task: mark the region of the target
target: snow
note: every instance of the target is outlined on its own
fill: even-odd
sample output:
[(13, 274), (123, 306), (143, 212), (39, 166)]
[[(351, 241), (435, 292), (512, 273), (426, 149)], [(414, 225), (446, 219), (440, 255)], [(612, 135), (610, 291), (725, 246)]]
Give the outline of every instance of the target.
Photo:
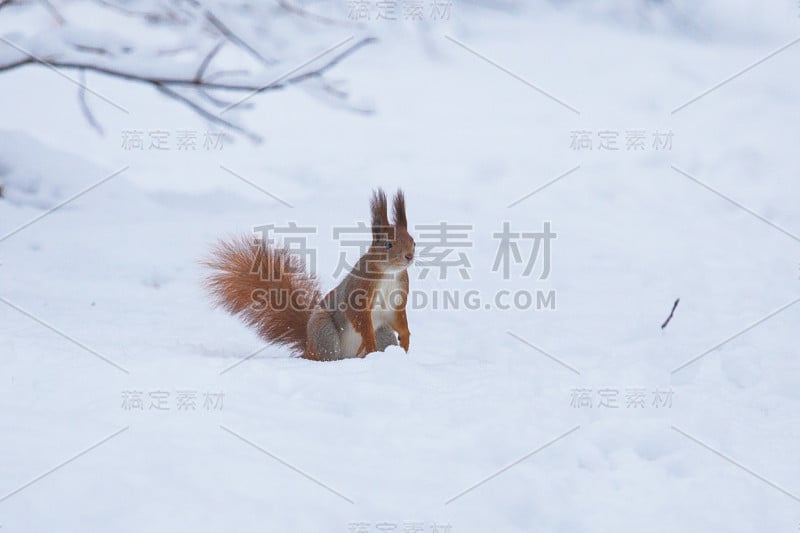
[[(450, 24), (370, 26), (383, 40), (349, 58), (330, 73), (377, 108), (373, 116), (335, 109), (298, 88), (255, 97), (256, 107), (237, 116), (266, 139), (261, 145), (227, 137), (222, 150), (125, 150), (122, 132), (152, 130), (205, 132), (218, 130), (148, 88), (89, 74), (91, 88), (127, 108), (129, 115), (86, 95), (107, 136), (98, 137), (81, 116), (73, 83), (46, 69), (25, 68), (2, 76), (0, 157), (0, 435), (0, 521), (3, 531), (358, 531), (357, 526), (449, 531), (793, 531), (799, 522), (800, 360), (796, 341), (800, 303), (746, 329), (800, 296), (797, 238), (800, 228), (796, 149), (799, 82), (793, 71), (800, 45), (784, 51), (674, 114), (673, 110), (792, 40), (797, 30), (778, 7), (756, 15), (746, 3), (672, 4), (704, 30), (700, 36), (660, 10), (633, 2), (601, 2), (588, 11), (576, 6), (492, 9), (455, 4)], [(500, 290), (556, 291), (556, 309), (410, 309), (411, 351), (395, 348), (363, 359), (324, 364), (289, 358), (281, 347), (267, 347), (238, 320), (210, 307), (200, 264), (213, 241), (266, 224), (314, 226), (318, 275), (329, 290), (340, 251), (331, 229), (367, 220), (370, 190), (378, 186), (405, 189), (410, 224), (472, 224), (471, 280), (450, 269), (446, 280), (412, 270), (411, 288), (422, 293), (475, 290), (488, 301)], [(549, 279), (515, 274), (507, 281), (491, 270), (503, 221), (518, 231), (540, 231), (547, 220), (556, 234)], [(446, 34), (577, 109), (576, 114), (444, 38)], [(597, 151), (597, 131), (619, 130), (621, 151)], [(647, 150), (625, 151), (624, 131), (646, 130)], [(571, 150), (571, 131), (592, 131), (595, 150)], [(654, 151), (648, 142), (654, 131), (674, 133), (672, 150)], [(626, 407), (625, 394), (634, 387), (646, 390), (646, 407)], [(597, 406), (602, 389), (619, 390), (618, 409)], [(686, 173), (787, 231), (771, 226), (678, 171)], [(130, 168), (47, 215), (41, 215), (126, 166)], [(592, 408), (571, 406), (577, 389), (591, 389)], [(149, 409), (150, 394), (168, 392), (168, 410)], [(672, 406), (652, 406), (655, 390), (672, 390)], [(512, 207), (508, 205), (578, 165), (577, 170)], [(223, 165), (293, 206), (289, 207), (221, 169)], [(177, 408), (182, 391), (196, 392), (195, 410)], [(142, 392), (144, 410), (127, 409), (130, 391)], [(669, 326), (659, 329), (678, 296), (681, 301)], [(717, 346), (684, 369), (674, 369)], [(112, 439), (61, 465), (111, 435)]]

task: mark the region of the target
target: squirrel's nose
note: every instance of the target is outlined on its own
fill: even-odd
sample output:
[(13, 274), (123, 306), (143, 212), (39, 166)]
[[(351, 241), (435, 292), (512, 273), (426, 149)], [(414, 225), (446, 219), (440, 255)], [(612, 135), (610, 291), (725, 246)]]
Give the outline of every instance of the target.
[(405, 258), (409, 261), (413, 260), (413, 254), (407, 254), (406, 253)]

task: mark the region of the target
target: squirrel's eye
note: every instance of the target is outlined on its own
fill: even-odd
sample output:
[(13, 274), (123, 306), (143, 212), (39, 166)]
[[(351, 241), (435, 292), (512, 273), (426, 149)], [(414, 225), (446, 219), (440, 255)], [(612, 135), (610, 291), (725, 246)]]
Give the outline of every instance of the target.
[(392, 244), (391, 242), (386, 242), (385, 248), (386, 247), (387, 249), (391, 249), (393, 245)]

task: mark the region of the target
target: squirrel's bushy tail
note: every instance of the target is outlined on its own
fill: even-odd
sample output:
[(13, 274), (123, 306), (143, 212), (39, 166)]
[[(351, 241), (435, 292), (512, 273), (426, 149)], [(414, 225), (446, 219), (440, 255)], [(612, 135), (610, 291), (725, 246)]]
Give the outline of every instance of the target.
[(269, 342), (287, 344), (295, 353), (302, 354), (306, 347), (306, 327), (313, 309), (320, 300), (320, 290), (316, 278), (305, 270), (304, 260), (286, 249), (271, 247), (262, 241), (242, 238), (219, 242), (213, 250), (210, 258), (203, 263), (215, 271), (206, 279), (206, 285), (217, 304), (255, 328), (262, 337)]

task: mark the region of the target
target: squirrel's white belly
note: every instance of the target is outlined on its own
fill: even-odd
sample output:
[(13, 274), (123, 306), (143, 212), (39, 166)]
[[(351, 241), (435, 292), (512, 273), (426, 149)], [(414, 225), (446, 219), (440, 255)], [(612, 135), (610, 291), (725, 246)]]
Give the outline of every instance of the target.
[[(383, 326), (390, 326), (394, 320), (394, 316), (395, 310), (399, 308), (401, 300), (403, 296), (399, 281), (395, 278), (382, 281), (378, 287), (372, 306), (372, 327), (374, 331)], [(347, 357), (352, 357), (358, 354), (358, 350), (361, 345), (361, 334), (358, 333), (350, 322), (348, 322), (341, 334), (342, 352)]]
[(402, 296), (401, 286), (397, 277), (394, 277), (381, 281), (378, 286), (373, 304), (372, 316), (373, 328), (377, 330), (380, 327), (384, 325), (391, 325), (394, 319), (395, 310), (399, 308)]
[(348, 322), (341, 336), (341, 343), (342, 351), (345, 357), (354, 357), (357, 353), (362, 341), (361, 335), (358, 333), (348, 321)]
[[(373, 308), (371, 314), (372, 324), (374, 330), (386, 325), (391, 325), (394, 319), (395, 310), (400, 307), (400, 303), (402, 296), (400, 282), (395, 278), (382, 281), (379, 285), (373, 303)], [(351, 357), (357, 354), (357, 352), (362, 343), (361, 335), (353, 328), (349, 321), (341, 335), (341, 341), (342, 351), (346, 357)]]

